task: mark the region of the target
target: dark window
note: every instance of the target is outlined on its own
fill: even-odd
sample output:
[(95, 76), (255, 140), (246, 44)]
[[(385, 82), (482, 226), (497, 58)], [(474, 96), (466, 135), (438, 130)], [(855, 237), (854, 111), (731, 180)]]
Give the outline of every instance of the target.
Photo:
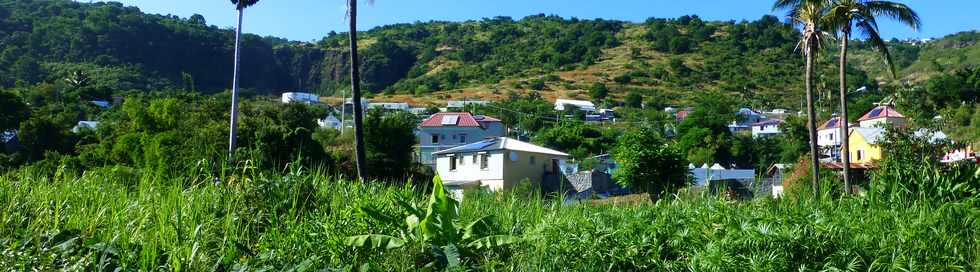
[(488, 169), (488, 154), (484, 153), (482, 154), (480, 154), (480, 165), (481, 169)]
[(437, 134), (432, 134), (431, 141), (434, 145), (435, 144), (439, 142), (439, 135)]
[(451, 171), (455, 171), (457, 168), (456, 160), (457, 158), (453, 156), (452, 156), (450, 157), (449, 158), (449, 170)]

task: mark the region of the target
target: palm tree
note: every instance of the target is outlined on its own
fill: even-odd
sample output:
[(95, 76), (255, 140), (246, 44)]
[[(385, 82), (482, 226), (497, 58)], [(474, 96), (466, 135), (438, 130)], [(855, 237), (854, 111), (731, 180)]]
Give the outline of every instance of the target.
[[(893, 77), (897, 77), (895, 67), (885, 42), (879, 34), (876, 16), (884, 16), (895, 20), (917, 30), (921, 27), (921, 22), (916, 12), (904, 4), (887, 1), (852, 0), (833, 0), (824, 19), (828, 28), (834, 30), (840, 41), (839, 70), (839, 95), (841, 111), (840, 126), (841, 135), (847, 135), (848, 131), (847, 117), (848, 113), (847, 103), (846, 68), (847, 63), (848, 43), (854, 29), (867, 37), (869, 45), (879, 51), (883, 56)], [(850, 193), (849, 164), (849, 145), (845, 137), (841, 142), (841, 156), (844, 176), (845, 192)]]
[(802, 29), (801, 39), (798, 46), (802, 50), (805, 60), (805, 73), (804, 77), (806, 93), (809, 137), (812, 183), (815, 197), (819, 197), (819, 160), (816, 140), (817, 140), (813, 86), (813, 69), (815, 56), (825, 35), (822, 31), (823, 24), (821, 20), (825, 12), (828, 0), (777, 0), (772, 9), (777, 10), (788, 10), (788, 17), (796, 24), (800, 25)]
[(366, 155), (363, 137), (363, 111), (361, 101), (359, 66), (357, 43), (357, 30), (356, 26), (357, 4), (357, 0), (348, 0), (349, 32), (350, 60), (351, 64), (350, 72), (351, 76), (352, 100), (354, 120), (356, 161), (356, 166), (359, 180), (363, 182), (367, 180)]
[(231, 3), (235, 5), (238, 12), (238, 22), (236, 30), (235, 42), (234, 63), (231, 109), (230, 126), (229, 140), (228, 159), (229, 163), (233, 162), (233, 157), (236, 145), (237, 123), (237, 104), (239, 84), (240, 58), (240, 41), (243, 17), (245, 9), (256, 4), (260, 0), (231, 0)]

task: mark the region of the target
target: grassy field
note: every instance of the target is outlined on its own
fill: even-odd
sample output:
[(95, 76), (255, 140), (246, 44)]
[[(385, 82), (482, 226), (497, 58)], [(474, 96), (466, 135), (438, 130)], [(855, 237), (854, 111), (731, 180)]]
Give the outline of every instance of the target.
[[(396, 198), (422, 205), (429, 196), (413, 186), (350, 182), (320, 172), (297, 169), (275, 174), (241, 172), (218, 178), (223, 184), (208, 176), (189, 176), (185, 179), (163, 180), (127, 174), (127, 170), (109, 168), (89, 171), (78, 177), (45, 176), (27, 169), (0, 176), (0, 266), (8, 270), (168, 270), (197, 271), (230, 270), (317, 271), (323, 269), (396, 271), (439, 270), (446, 264), (425, 268), (426, 264), (441, 257), (435, 248), (415, 247), (388, 250), (356, 248), (347, 244), (348, 236), (376, 233), (398, 236), (401, 227), (364, 216), (367, 209), (398, 219), (404, 216)], [(713, 197), (683, 194), (651, 204), (598, 204), (587, 202), (567, 206), (531, 192), (468, 194), (457, 210), (459, 226), (489, 215), (492, 232), (515, 237), (515, 243), (471, 252), (458, 258), (460, 267), (475, 270), (542, 271), (787, 271), (975, 271), (980, 268), (980, 211), (976, 197), (950, 201), (900, 201), (861, 197), (815, 201), (792, 197), (779, 200), (728, 201)]]

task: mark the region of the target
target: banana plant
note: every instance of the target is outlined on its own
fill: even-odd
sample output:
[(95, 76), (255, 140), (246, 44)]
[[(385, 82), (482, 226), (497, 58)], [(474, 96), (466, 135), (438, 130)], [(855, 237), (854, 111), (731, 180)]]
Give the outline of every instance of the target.
[(442, 269), (454, 269), (460, 267), (464, 258), (474, 257), (485, 251), (492, 251), (519, 241), (516, 236), (497, 234), (491, 219), (486, 215), (464, 226), (460, 224), (457, 212), (458, 202), (448, 195), (438, 175), (433, 180), (434, 186), (427, 205), (424, 209), (415, 206), (406, 196), (395, 196), (395, 202), (403, 211), (404, 219), (388, 215), (376, 209), (368, 207), (359, 208), (361, 214), (384, 224), (400, 225), (400, 230), (397, 235), (373, 234), (351, 236), (346, 239), (346, 244), (355, 248), (372, 250), (419, 249), (433, 259), (424, 267)]

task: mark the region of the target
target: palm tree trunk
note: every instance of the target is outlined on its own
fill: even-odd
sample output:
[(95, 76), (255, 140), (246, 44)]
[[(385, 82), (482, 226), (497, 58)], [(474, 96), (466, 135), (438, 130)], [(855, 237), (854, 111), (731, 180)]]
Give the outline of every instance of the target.
[(847, 50), (849, 35), (848, 30), (845, 29), (842, 34), (840, 53), (840, 65), (839, 69), (840, 83), (840, 110), (841, 114), (838, 119), (840, 123), (841, 157), (845, 194), (851, 194), (850, 174), (850, 167), (848, 134), (849, 130), (848, 119), (846, 75)]
[(361, 101), (361, 94), (359, 80), (359, 70), (357, 44), (357, 39), (356, 16), (357, 12), (356, 5), (356, 0), (349, 0), (349, 32), (350, 54), (351, 69), (350, 73), (351, 77), (352, 97), (355, 136), (356, 166), (359, 180), (363, 182), (367, 180), (368, 175), (366, 167), (366, 155), (363, 137), (363, 129), (362, 124), (363, 120), (363, 111)]
[(816, 114), (814, 104), (814, 94), (812, 89), (813, 65), (814, 54), (813, 49), (813, 45), (812, 44), (806, 47), (805, 82), (807, 101), (807, 108), (808, 120), (807, 124), (809, 135), (810, 154), (812, 177), (812, 184), (815, 196), (815, 198), (819, 198), (820, 193), (819, 180), (819, 157), (816, 142), (817, 138), (816, 127)]
[(238, 11), (238, 24), (236, 30), (235, 44), (234, 61), (233, 84), (232, 89), (231, 114), (230, 121), (229, 141), (228, 158), (229, 165), (234, 162), (234, 153), (236, 146), (238, 107), (237, 103), (238, 97), (240, 62), (240, 41), (244, 8), (239, 6)]

